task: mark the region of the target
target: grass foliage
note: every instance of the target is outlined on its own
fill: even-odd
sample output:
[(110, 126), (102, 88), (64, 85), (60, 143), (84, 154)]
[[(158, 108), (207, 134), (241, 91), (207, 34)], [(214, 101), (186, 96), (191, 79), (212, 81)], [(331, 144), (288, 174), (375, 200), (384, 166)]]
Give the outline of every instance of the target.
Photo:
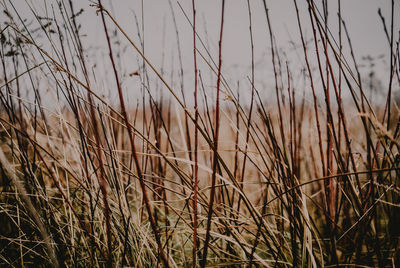
[[(108, 82), (94, 72), (87, 58), (93, 53), (82, 44), (79, 23), (83, 21), (82, 12), (74, 9), (72, 0), (56, 0), (57, 5), (49, 6), (47, 17), (40, 16), (32, 7), (30, 18), (24, 18), (11, 1), (0, 1), (7, 19), (1, 22), (0, 155), (0, 262), (2, 266), (62, 266), (205, 267), (332, 267), (400, 267), (400, 165), (399, 148), (400, 122), (394, 91), (399, 89), (399, 42), (392, 7), (392, 17), (381, 19), (389, 50), (387, 81), (382, 82), (385, 101), (380, 105), (372, 105), (367, 78), (361, 74), (346, 25), (341, 17), (340, 0), (337, 14), (328, 14), (328, 1), (296, 0), (291, 4), (297, 15), (299, 54), (303, 70), (295, 70), (278, 47), (269, 15), (268, 2), (262, 1), (266, 18), (265, 32), (268, 36), (274, 87), (270, 89), (256, 88), (253, 30), (251, 1), (247, 0), (248, 10), (243, 12), (249, 19), (249, 47), (252, 57), (247, 84), (237, 89), (226, 80), (223, 70), (225, 0), (216, 1), (220, 14), (218, 53), (213, 59), (196, 28), (196, 1), (192, 0), (192, 10), (185, 11), (192, 30), (193, 64), (189, 69), (194, 78), (189, 85), (185, 80), (182, 66), (175, 71), (179, 78), (175, 83), (145, 56), (142, 37), (131, 37), (99, 0), (92, 6), (101, 21), (100, 35), (107, 48), (107, 55), (94, 61), (108, 70)], [(125, 74), (118, 63), (124, 52), (115, 40), (123, 40), (138, 58), (139, 70), (130, 74), (141, 81), (139, 88), (124, 85), (121, 79)], [(102, 95), (100, 88), (105, 84), (118, 94), (113, 101)], [(140, 92), (138, 104), (127, 103), (127, 92)], [(274, 104), (267, 104), (261, 93), (268, 89)], [(329, 31), (328, 18), (338, 24), (337, 33)], [(313, 30), (309, 42), (304, 35), (305, 24)], [(250, 96), (248, 104), (241, 100), (241, 94)], [(204, 88), (212, 83), (212, 92)], [(34, 29), (30, 21), (41, 26)], [(345, 91), (351, 98), (342, 98)]]

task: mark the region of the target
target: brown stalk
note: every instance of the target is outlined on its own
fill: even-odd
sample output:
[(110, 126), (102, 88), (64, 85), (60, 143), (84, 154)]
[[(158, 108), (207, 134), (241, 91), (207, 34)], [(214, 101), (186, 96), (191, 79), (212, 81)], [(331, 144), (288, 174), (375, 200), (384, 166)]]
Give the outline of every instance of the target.
[(195, 84), (194, 93), (195, 125), (194, 144), (194, 164), (195, 162), (193, 178), (194, 176), (193, 197), (193, 255), (193, 267), (196, 267), (196, 263), (197, 243), (197, 224), (198, 219), (197, 210), (198, 202), (197, 197), (198, 193), (198, 129), (197, 124), (199, 115), (198, 110), (198, 81), (197, 77), (198, 71), (197, 67), (196, 36), (196, 15), (195, 0), (192, 0), (193, 16), (193, 45), (194, 67), (194, 86)]
[[(107, 183), (106, 174), (104, 168), (104, 163), (103, 154), (99, 132), (100, 131), (95, 110), (92, 96), (88, 90), (87, 97), (89, 101), (91, 118), (92, 120), (97, 151), (96, 153), (99, 162), (100, 176), (99, 183), (102, 194), (104, 206), (104, 210), (106, 223), (107, 247), (108, 247), (107, 266), (110, 267), (112, 266), (112, 242), (111, 223), (110, 208), (108, 203), (107, 190)], [(82, 62), (83, 70), (87, 88), (91, 88), (87, 69), (86, 64), (83, 53), (83, 48), (79, 37), (78, 28), (76, 25), (75, 18), (71, 21), (74, 23), (75, 31), (76, 39), (77, 37), (79, 55)], [(72, 2), (70, 1), (71, 10), (73, 11)]]
[[(250, 136), (250, 129), (254, 100), (254, 95), (255, 87), (254, 89), (255, 74), (254, 51), (254, 46), (252, 26), (252, 16), (250, 2), (249, 0), (247, 2), (249, 21), (250, 42), (251, 50), (251, 101), (250, 105), (249, 114), (247, 121), (246, 139), (244, 153), (244, 157), (242, 165), (241, 178), (242, 179), (239, 181), (241, 188), (242, 191), (245, 177), (246, 159), (247, 161), (248, 152), (247, 154), (249, 140)], [(240, 211), (240, 206), (242, 198), (239, 196), (237, 207), (238, 214)]]
[(160, 256), (163, 262), (166, 267), (169, 267), (168, 258), (164, 251), (162, 246), (160, 237), (155, 220), (153, 215), (144, 180), (136, 150), (132, 130), (129, 126), (129, 122), (122, 90), (114, 60), (112, 47), (106, 24), (104, 13), (104, 9), (101, 3), (101, 0), (98, 0), (99, 5), (98, 7), (100, 11), (102, 19), (109, 50), (109, 55), (113, 68), (117, 86), (121, 108), (121, 112), (125, 121), (128, 132), (129, 140), (130, 138), (131, 151), (136, 167), (138, 177), (142, 191), (143, 197), (144, 202), (148, 213), (148, 218), (154, 233)]
[(223, 31), (225, 8), (225, 0), (222, 1), (221, 20), (220, 26), (219, 45), (219, 60), (218, 64), (217, 87), (216, 107), (215, 122), (215, 128), (214, 137), (213, 152), (212, 175), (212, 181), (210, 197), (210, 201), (208, 207), (208, 215), (207, 220), (206, 235), (201, 263), (201, 267), (204, 268), (206, 264), (207, 260), (207, 251), (209, 246), (210, 236), (211, 222), (213, 211), (213, 206), (215, 194), (215, 190), (216, 176), (218, 161), (218, 143), (219, 133), (220, 101), (220, 87), (221, 77), (222, 55), (222, 43)]

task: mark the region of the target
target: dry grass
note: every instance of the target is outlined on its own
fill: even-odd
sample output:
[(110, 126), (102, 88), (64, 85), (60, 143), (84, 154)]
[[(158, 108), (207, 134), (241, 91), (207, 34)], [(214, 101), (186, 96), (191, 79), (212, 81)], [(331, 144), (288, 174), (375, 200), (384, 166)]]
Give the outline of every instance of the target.
[[(32, 32), (9, 1), (3, 5), (9, 16), (7, 25), (2, 24), (0, 57), (2, 65), (0, 133), (0, 180), (0, 264), (6, 266), (115, 266), (228, 267), (255, 266), (260, 267), (399, 266), (400, 187), (399, 182), (399, 114), (391, 93), (399, 84), (398, 56), (399, 52), (393, 29), (388, 28), (388, 41), (392, 47), (390, 80), (386, 104), (376, 107), (369, 106), (356, 60), (342, 55), (332, 36), (327, 33), (326, 12), (321, 15), (313, 1), (300, 2), (309, 7), (309, 19), (314, 30), (315, 43), (305, 44), (300, 16), (298, 22), (303, 51), (306, 85), (302, 90), (311, 98), (299, 97), (299, 89), (292, 87), (294, 77), (289, 66), (285, 67), (278, 50), (271, 38), (272, 65), (275, 75), (275, 105), (267, 105), (254, 86), (254, 58), (248, 86), (252, 95), (250, 105), (244, 105), (225, 80), (221, 71), (223, 43), (223, 7), (220, 27), (219, 60), (206, 59), (217, 83), (215, 97), (207, 96), (202, 75), (194, 65), (195, 89), (196, 101), (193, 105), (178, 92), (141, 52), (140, 48), (100, 3), (94, 7), (101, 13), (110, 55), (113, 85), (119, 92), (118, 105), (97, 94), (98, 79), (87, 69), (76, 17), (59, 15), (74, 13), (71, 2), (64, 1), (49, 19), (35, 17), (43, 25), (41, 42), (49, 42), (44, 46), (39, 46)], [(114, 64), (115, 43), (111, 43), (106, 24), (117, 29), (119, 33), (141, 57), (146, 67), (136, 73), (143, 83), (143, 103), (134, 108), (125, 106), (125, 93), (119, 80), (121, 70)], [(57, 89), (58, 101), (50, 108), (42, 99), (40, 87), (43, 81)], [(164, 92), (169, 92), (170, 98), (164, 98), (145, 86), (149, 75), (156, 77)], [(194, 49), (197, 61), (207, 54), (193, 24)], [(340, 45), (352, 50), (347, 31), (339, 27)], [(352, 91), (352, 100), (342, 100), (342, 90)], [(264, 1), (270, 37), (274, 33), (269, 20), (267, 6)], [(31, 103), (23, 93), (31, 89), (34, 99)], [(249, 21), (252, 26), (249, 0)]]

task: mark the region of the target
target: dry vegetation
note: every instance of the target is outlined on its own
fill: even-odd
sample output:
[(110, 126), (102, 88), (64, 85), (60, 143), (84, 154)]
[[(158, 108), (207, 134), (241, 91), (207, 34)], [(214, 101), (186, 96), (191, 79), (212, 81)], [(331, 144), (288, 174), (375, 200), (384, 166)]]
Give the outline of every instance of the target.
[[(293, 88), (293, 73), (283, 60), (274, 41), (267, 6), (264, 0), (275, 80), (274, 105), (267, 105), (254, 85), (254, 59), (247, 86), (251, 95), (251, 103), (245, 106), (221, 73), (225, 0), (222, 1), (219, 48), (219, 60), (208, 57), (200, 35), (196, 37), (195, 0), (189, 17), (193, 27), (194, 64), (192, 68), (195, 79), (182, 96), (179, 85), (175, 88), (141, 53), (142, 47), (130, 38), (100, 2), (95, 7), (102, 22), (109, 58), (103, 59), (112, 73), (114, 91), (118, 91), (118, 104), (113, 104), (98, 93), (98, 79), (90, 69), (84, 56), (87, 52), (81, 43), (77, 16), (70, 1), (59, 1), (47, 19), (33, 12), (32, 19), (43, 26), (34, 32), (9, 1), (0, 2), (8, 19), (1, 23), (1, 63), (0, 230), (0, 266), (76, 266), (190, 267), (194, 266), (255, 267), (342, 267), (400, 267), (400, 198), (399, 115), (393, 92), (399, 89), (399, 43), (392, 17), (382, 21), (390, 49), (390, 70), (386, 100), (380, 107), (372, 107), (365, 91), (366, 86), (358, 68), (344, 22), (339, 21), (339, 32), (332, 36), (325, 23), (328, 14), (325, 1), (317, 5), (312, 1), (293, 1), (293, 7), (306, 6), (308, 23), (313, 27), (313, 41), (304, 42), (302, 17), (298, 16), (298, 22), (305, 83), (304, 88)], [(115, 64), (118, 48), (107, 29), (112, 29), (134, 49), (144, 64), (136, 74), (142, 82), (143, 101), (136, 108), (126, 104), (126, 92), (120, 82), (122, 70)], [(206, 61), (215, 76), (208, 83), (216, 82), (214, 98), (207, 95), (197, 61)], [(49, 107), (43, 99), (41, 87), (47, 83), (57, 95), (56, 104)], [(148, 76), (156, 77), (164, 97), (148, 88)], [(249, 7), (250, 40), (248, 46), (253, 46), (251, 14)], [(350, 91), (352, 98), (342, 101), (342, 91)], [(299, 96), (299, 91), (312, 97), (308, 100)], [(27, 91), (34, 99), (25, 97)]]

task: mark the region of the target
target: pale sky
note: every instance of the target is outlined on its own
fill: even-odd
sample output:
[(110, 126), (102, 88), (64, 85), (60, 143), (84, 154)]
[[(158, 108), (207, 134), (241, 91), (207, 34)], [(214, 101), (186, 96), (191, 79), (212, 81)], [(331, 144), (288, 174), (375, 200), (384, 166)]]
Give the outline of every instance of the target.
[[(118, 0), (102, 2), (109, 9), (120, 24), (134, 41), (139, 44), (138, 32), (141, 32), (142, 22), (144, 23), (145, 54), (160, 71), (163, 57), (166, 76), (179, 71), (177, 41), (169, 0)], [(377, 58), (382, 55), (376, 62), (375, 73), (385, 81), (389, 65), (389, 46), (384, 33), (382, 23), (377, 11), (380, 7), (389, 26), (391, 0), (341, 0), (342, 16), (347, 25), (359, 65), (367, 63), (361, 59), (366, 56)], [(223, 72), (233, 88), (239, 80), (242, 84), (248, 84), (247, 78), (250, 74), (251, 56), (247, 0), (227, 0), (226, 4), (223, 43)], [(283, 58), (289, 60), (291, 71), (295, 75), (304, 65), (304, 61), (294, 5), (292, 0), (270, 0), (266, 2), (270, 11), (271, 21), (277, 44)], [(271, 87), (273, 85), (269, 34), (262, 0), (250, 0), (256, 65), (256, 88)], [(100, 16), (96, 16), (96, 10), (91, 1), (81, 0), (74, 2), (76, 12), (83, 8), (85, 12), (77, 18), (82, 27), (80, 32), (86, 35), (83, 40), (90, 63), (100, 70), (104, 63), (106, 70), (110, 67), (106, 52), (105, 36)], [(221, 0), (197, 0), (197, 31), (208, 47), (213, 58), (217, 62), (218, 48), (218, 37), (220, 28)], [(191, 91), (193, 76), (193, 47), (192, 30), (178, 3), (179, 3), (192, 21), (192, 1), (186, 0), (177, 1), (171, 0), (179, 34), (186, 88)], [(139, 85), (136, 77), (128, 77), (128, 73), (136, 70), (140, 61), (137, 53), (129, 46), (122, 51), (127, 42), (120, 34), (119, 38), (122, 45), (120, 67), (125, 76), (121, 79), (125, 87)], [(27, 1), (20, 0), (12, 2), (22, 17), (33, 20), (33, 16), (27, 3), (44, 16), (57, 1), (51, 0), (37, 0)], [(305, 0), (297, 0), (303, 22), (303, 30), (307, 40), (312, 37)], [(329, 18), (331, 32), (337, 37), (338, 22), (337, 17), (337, 0), (328, 1), (330, 13)], [(395, 1), (395, 24), (396, 39), (400, 28), (400, 14), (399, 1)], [(199, 67), (203, 73), (209, 75), (210, 71), (204, 63)], [(5, 15), (1, 14), (1, 27), (4, 27)], [(207, 86), (212, 87), (213, 79), (207, 79)], [(136, 25), (134, 14), (136, 14), (140, 30)], [(367, 73), (370, 68), (364, 67), (362, 71)], [(109, 28), (113, 30), (113, 25), (108, 21)], [(343, 34), (343, 41), (347, 47), (346, 38)], [(4, 0), (5, 4), (10, 8), (9, 2)]]

